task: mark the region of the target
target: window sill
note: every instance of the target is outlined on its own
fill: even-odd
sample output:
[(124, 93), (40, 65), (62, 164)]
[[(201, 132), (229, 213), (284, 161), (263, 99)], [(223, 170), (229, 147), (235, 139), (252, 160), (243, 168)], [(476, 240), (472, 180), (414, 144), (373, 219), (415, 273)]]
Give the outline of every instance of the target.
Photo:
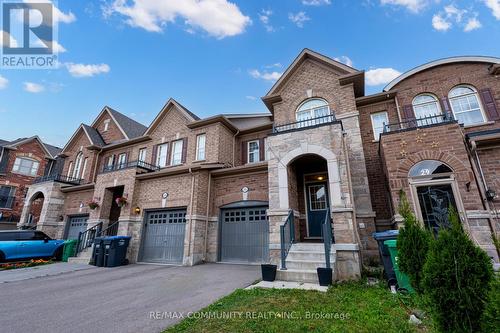
[(196, 160), (192, 162), (194, 163), (199, 163), (206, 162), (206, 159), (202, 159), (204, 160)]
[(467, 129), (472, 128), (485, 126), (494, 124), (496, 122), (494, 121), (488, 121), (486, 122), (470, 125), (465, 126), (464, 124), (464, 129)]
[(381, 140), (375, 139), (374, 139), (370, 142), (375, 143), (377, 143)]
[(11, 171), (12, 174), (14, 174), (22, 176), (30, 177), (34, 178), (38, 176), (36, 175), (34, 175), (22, 173), (14, 171)]

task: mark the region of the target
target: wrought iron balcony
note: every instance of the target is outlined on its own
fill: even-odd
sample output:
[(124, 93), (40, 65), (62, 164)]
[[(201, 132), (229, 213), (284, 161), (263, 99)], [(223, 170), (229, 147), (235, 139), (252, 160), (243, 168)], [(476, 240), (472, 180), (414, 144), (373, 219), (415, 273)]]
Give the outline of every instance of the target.
[(286, 124), (278, 125), (273, 125), (273, 133), (280, 133), (299, 130), (314, 127), (320, 126), (326, 124), (336, 123), (338, 122), (333, 114), (313, 118), (309, 118), (290, 123)]
[(385, 124), (384, 125), (383, 133), (396, 132), (405, 130), (409, 130), (418, 128), (432, 126), (445, 123), (450, 123), (455, 122), (452, 112), (447, 112), (441, 114), (433, 115), (421, 118), (416, 118), (403, 121), (402, 122)]
[(66, 176), (59, 174), (55, 174), (57, 175), (51, 175), (39, 177), (35, 179), (33, 183), (35, 184), (52, 181), (57, 182), (73, 185), (81, 185), (84, 183), (84, 179), (82, 179)]
[(0, 209), (12, 209), (15, 198), (14, 196), (0, 196)]
[(141, 161), (133, 161), (129, 162), (110, 165), (105, 165), (103, 168), (102, 173), (106, 173), (121, 170), (132, 168), (137, 168), (148, 172), (155, 171), (159, 170), (159, 167), (155, 165)]

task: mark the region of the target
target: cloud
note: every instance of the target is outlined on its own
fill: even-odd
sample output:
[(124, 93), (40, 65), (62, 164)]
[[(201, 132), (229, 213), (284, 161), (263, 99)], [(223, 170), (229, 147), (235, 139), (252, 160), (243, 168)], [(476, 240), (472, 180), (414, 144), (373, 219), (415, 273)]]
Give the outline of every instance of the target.
[(274, 71), (272, 72), (268, 72), (264, 71), (262, 72), (256, 69), (254, 69), (249, 71), (250, 76), (251, 76), (256, 79), (262, 79), (268, 81), (276, 81), (280, 78), (283, 73), (278, 72)]
[(386, 84), (390, 82), (401, 74), (400, 72), (392, 68), (378, 68), (374, 69), (370, 69), (365, 73), (366, 83), (369, 86), (377, 86), (382, 84)]
[(13, 47), (17, 47), (18, 45), (17, 41), (7, 32), (0, 30), (0, 47), (7, 44), (7, 39), (10, 38), (10, 46)]
[(186, 26), (192, 29), (200, 29), (205, 31), (210, 35), (220, 39), (240, 34), (244, 32), (246, 27), (251, 23), (251, 19), (243, 14), (237, 5), (226, 0), (166, 0), (162, 1), (154, 0), (115, 0), (111, 5), (104, 9), (104, 15), (108, 16), (114, 13), (120, 14), (126, 17), (126, 23), (133, 27), (141, 28), (151, 32), (162, 32), (166, 25), (175, 22), (177, 18), (181, 18)]
[(433, 16), (432, 21), (432, 25), (434, 28), (435, 29), (439, 31), (446, 31), (450, 29), (452, 25), (446, 18), (439, 14), (437, 14)]
[(45, 90), (45, 87), (42, 85), (36, 83), (30, 82), (24, 82), (24, 90), (31, 93), (39, 93)]
[(0, 90), (4, 89), (7, 87), (9, 80), (4, 77), (0, 75)]
[(400, 6), (404, 7), (410, 11), (414, 13), (418, 13), (428, 5), (428, 0), (382, 0), (380, 1), (382, 5), (387, 5)]
[(489, 8), (490, 8), (494, 17), (498, 20), (500, 20), (500, 0), (484, 0), (485, 5)]
[(273, 68), (281, 68), (284, 66), (280, 63), (275, 63), (273, 64), (272, 64), (264, 66), (264, 68), (268, 69)]
[(482, 26), (481, 22), (476, 18), (478, 17), (472, 17), (474, 18), (469, 18), (464, 28), (464, 32), (468, 32), (481, 28)]
[(288, 17), (290, 21), (291, 21), (295, 24), (300, 28), (302, 28), (303, 27), (305, 22), (310, 20), (310, 19), (303, 10), (295, 14), (291, 13), (290, 12)]
[(78, 78), (85, 77), (92, 77), (99, 74), (108, 73), (110, 69), (109, 65), (105, 64), (82, 64), (66, 63), (65, 65), (71, 75)]
[(342, 56), (334, 58), (334, 60), (342, 63), (348, 66), (353, 67), (353, 62), (349, 57), (345, 56)]
[[(67, 13), (62, 12), (58, 7), (54, 6), (53, 7), (53, 17), (54, 23), (64, 23), (68, 24), (73, 22), (76, 21), (76, 17), (71, 11)], [(23, 2), (28, 3), (41, 3), (39, 2), (48, 3), (52, 3), (52, 1), (48, 0), (23, 0)], [(35, 21), (38, 18), (34, 17)], [(40, 14), (37, 12), (39, 14), (34, 14), (35, 16)]]
[(248, 95), (244, 97), (247, 99), (250, 100), (254, 100), (258, 99), (254, 96)]
[(304, 5), (311, 6), (315, 6), (330, 5), (331, 3), (331, 1), (329, 0), (302, 0), (302, 4)]
[(265, 10), (263, 9), (258, 15), (259, 19), (265, 28), (267, 32), (274, 32), (275, 30), (275, 29), (270, 23), (270, 17), (273, 13), (272, 10)]

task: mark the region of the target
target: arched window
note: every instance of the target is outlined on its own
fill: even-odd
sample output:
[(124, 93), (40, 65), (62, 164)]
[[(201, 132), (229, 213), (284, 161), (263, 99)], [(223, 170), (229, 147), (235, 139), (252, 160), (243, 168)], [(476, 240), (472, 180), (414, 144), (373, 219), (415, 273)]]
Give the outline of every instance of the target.
[(316, 118), (327, 116), (330, 114), (330, 110), (328, 104), (325, 100), (317, 98), (313, 98), (306, 101), (302, 103), (299, 107), (296, 112), (296, 117), (297, 121), (301, 121)]
[(484, 122), (484, 116), (479, 100), (477, 92), (473, 87), (464, 85), (453, 88), (449, 93), (449, 98), (452, 110), (456, 119), (457, 119), (460, 124), (469, 125), (477, 124)]
[(441, 110), (438, 101), (436, 97), (430, 94), (420, 94), (414, 98), (412, 103), (414, 111), (415, 117), (418, 119), (435, 116), (441, 114)]
[(73, 174), (72, 177), (75, 178), (79, 178), (80, 171), (81, 169), (83, 154), (81, 151), (77, 156), (75, 161)]
[(429, 177), (433, 179), (436, 179), (444, 177), (448, 177), (452, 172), (451, 168), (445, 164), (439, 161), (433, 160), (425, 160), (420, 162), (419, 162), (412, 167), (409, 172), (409, 177)]

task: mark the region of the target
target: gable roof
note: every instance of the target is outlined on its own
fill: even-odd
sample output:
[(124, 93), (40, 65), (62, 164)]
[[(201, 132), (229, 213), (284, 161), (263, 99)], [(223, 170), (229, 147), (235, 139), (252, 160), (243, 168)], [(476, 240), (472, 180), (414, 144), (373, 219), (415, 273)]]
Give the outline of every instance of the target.
[(304, 61), (308, 59), (312, 59), (341, 71), (345, 75), (351, 74), (362, 73), (354, 68), (316, 52), (306, 48), (301, 51), (301, 52), (295, 59), (269, 91), (265, 96), (270, 96), (274, 94), (282, 85), (298, 68)]
[(151, 133), (151, 132), (158, 124), (166, 113), (171, 108), (169, 107), (174, 106), (179, 109), (184, 116), (191, 122), (194, 122), (200, 120), (200, 118), (175, 100), (176, 99), (170, 98), (155, 118), (147, 129), (143, 134), (143, 135), (147, 135)]
[(80, 131), (84, 131), (83, 132), (89, 141), (91, 145), (101, 148), (106, 144), (98, 132), (94, 128), (82, 123), (75, 131), (62, 150), (61, 153), (65, 152), (66, 150), (73, 141), (77, 136)]
[(98, 121), (104, 113), (108, 113), (115, 123), (123, 135), (127, 140), (135, 138), (143, 135), (147, 128), (147, 127), (119, 112), (113, 109), (108, 106), (105, 106), (99, 115), (95, 119), (91, 126), (92, 127), (96, 126)]
[(474, 62), (494, 64), (500, 64), (500, 58), (496, 57), (478, 56), (457, 56), (455, 57), (451, 57), (435, 60), (416, 67), (402, 74), (393, 80), (388, 84), (384, 87), (383, 91), (388, 91), (390, 90), (399, 83), (409, 77), (425, 70), (438, 66), (448, 64), (468, 62)]
[(0, 140), (0, 146), (4, 147), (8, 149), (15, 149), (20, 145), (34, 140), (38, 141), (41, 147), (42, 147), (49, 158), (55, 159), (58, 154), (62, 151), (61, 148), (51, 145), (45, 143), (36, 135), (31, 137), (25, 138), (19, 138), (15, 140), (12, 141)]

